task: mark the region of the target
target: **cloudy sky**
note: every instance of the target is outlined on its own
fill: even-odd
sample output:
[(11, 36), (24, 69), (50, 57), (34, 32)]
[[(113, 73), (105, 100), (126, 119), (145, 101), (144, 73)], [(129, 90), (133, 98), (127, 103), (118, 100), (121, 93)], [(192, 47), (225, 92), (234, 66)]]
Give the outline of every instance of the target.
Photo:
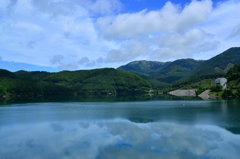
[(164, 1), (154, 0), (0, 0), (0, 68), (7, 69), (13, 71), (24, 69), (25, 70), (39, 70), (52, 71), (67, 70), (90, 69), (106, 67), (118, 67), (134, 60), (171, 61), (182, 58), (208, 59), (222, 52), (231, 47), (238, 47), (240, 39), (240, 0), (181, 0)]

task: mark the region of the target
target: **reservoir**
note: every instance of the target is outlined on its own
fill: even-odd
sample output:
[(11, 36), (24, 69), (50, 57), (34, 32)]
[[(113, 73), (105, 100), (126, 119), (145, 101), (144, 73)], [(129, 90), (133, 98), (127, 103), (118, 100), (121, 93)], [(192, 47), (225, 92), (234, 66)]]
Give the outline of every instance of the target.
[(14, 101), (2, 101), (0, 107), (0, 158), (13, 158), (11, 159), (28, 158), (34, 159), (41, 158), (50, 159), (54, 158), (63, 159), (79, 159), (148, 158), (164, 159), (168, 158), (189, 159), (195, 158), (206, 159), (212, 158), (217, 159), (238, 159), (240, 155), (240, 99), (218, 100), (180, 99), (165, 98), (155, 99), (121, 99), (117, 98), (111, 99), (92, 99), (88, 100), (81, 98), (70, 98), (26, 99), (18, 99)]

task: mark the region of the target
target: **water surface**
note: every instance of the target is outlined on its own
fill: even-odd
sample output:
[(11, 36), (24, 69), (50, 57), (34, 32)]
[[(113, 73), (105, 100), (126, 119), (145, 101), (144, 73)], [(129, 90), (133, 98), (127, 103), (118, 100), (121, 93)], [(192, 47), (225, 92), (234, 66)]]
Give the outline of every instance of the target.
[(240, 154), (240, 101), (236, 99), (232, 100), (199, 100), (195, 99), (187, 100), (171, 99), (170, 98), (153, 100), (149, 99), (141, 100), (136, 99), (132, 100), (117, 100), (113, 99), (109, 100), (75, 100), (38, 100), (18, 101), (2, 104), (0, 107), (0, 158), (88, 158), (92, 159), (97, 158), (174, 158), (207, 158), (239, 158)]

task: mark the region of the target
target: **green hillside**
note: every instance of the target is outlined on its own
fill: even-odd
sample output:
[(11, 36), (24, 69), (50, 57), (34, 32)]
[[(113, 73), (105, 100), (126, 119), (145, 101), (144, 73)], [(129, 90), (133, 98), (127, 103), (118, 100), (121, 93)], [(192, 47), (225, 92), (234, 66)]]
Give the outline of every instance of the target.
[[(239, 88), (239, 69), (237, 64), (240, 64), (240, 47), (235, 47), (229, 49), (218, 55), (208, 60), (181, 59), (171, 62), (141, 61), (136, 61), (120, 67), (118, 69), (108, 68), (89, 70), (67, 71), (63, 71), (55, 73), (51, 73), (42, 71), (31, 71), (33, 72), (23, 71), (11, 72), (6, 70), (0, 69), (0, 96), (19, 95), (49, 95), (72, 94), (113, 94), (136, 93), (149, 91), (151, 88), (156, 89), (168, 89), (190, 87), (197, 87), (201, 85), (210, 85), (210, 81), (216, 78), (221, 77), (227, 74), (227, 78), (231, 81), (228, 86)], [(234, 69), (230, 69), (235, 65), (237, 65)]]
[(16, 75), (13, 73), (7, 70), (1, 69), (0, 70), (0, 77), (7, 77), (12, 78), (16, 78)]
[(149, 90), (151, 87), (149, 83), (145, 80), (135, 74), (128, 72), (111, 68), (105, 68), (103, 69), (86, 70), (74, 71), (64, 71), (52, 74), (43, 79), (45, 81), (51, 82), (56, 84), (59, 85), (66, 86), (73, 89), (74, 90), (79, 93), (86, 93), (84, 92), (93, 93), (104, 92), (108, 93), (109, 92), (114, 93), (119, 92), (117, 93), (135, 92)]
[(138, 74), (143, 75), (148, 75), (155, 72), (156, 70), (164, 67), (170, 64), (172, 62), (162, 62), (152, 61), (148, 61), (142, 60), (144, 61), (138, 61), (130, 62), (129, 64), (122, 66), (121, 65), (118, 69), (117, 67), (118, 70), (122, 70)]
[(227, 73), (227, 71), (235, 65), (240, 63), (240, 47), (233, 47), (214, 57), (206, 61), (201, 65), (197, 67), (187, 76), (192, 77), (193, 77), (210, 74), (217, 74), (221, 73), (223, 74)]
[(181, 59), (173, 62), (167, 66), (161, 69), (158, 69), (155, 73), (151, 75), (151, 77), (158, 80), (162, 82), (169, 83), (169, 84), (173, 83), (178, 80), (182, 78), (188, 73), (190, 72), (195, 68), (203, 63), (205, 61), (200, 60), (188, 59)]
[(135, 74), (129, 72), (118, 70), (111, 68), (105, 68), (103, 69), (86, 70), (72, 71), (63, 71), (55, 73), (44, 72), (36, 71), (30, 72), (24, 71), (20, 71), (13, 73), (6, 70), (0, 70), (0, 96), (26, 96), (33, 95), (31, 96), (42, 95), (52, 95), (75, 94), (114, 94), (135, 93), (139, 93), (148, 91), (151, 89), (151, 85), (145, 80)]
[(122, 66), (117, 69), (119, 69), (135, 73), (137, 74), (148, 81), (153, 87), (154, 88), (161, 88), (168, 87), (173, 83), (178, 80), (183, 78), (188, 73), (198, 66), (204, 62), (203, 60), (185, 59), (182, 59), (171, 62), (162, 63), (164, 62), (147, 61), (138, 61), (132, 62), (126, 65)]
[(226, 77), (228, 80), (228, 87), (234, 89), (238, 88), (239, 90), (240, 86), (240, 64), (239, 64), (237, 65), (236, 65), (231, 69), (229, 71), (226, 75)]
[(22, 70), (20, 71), (15, 72), (15, 75), (19, 78), (25, 80), (41, 80), (52, 73), (44, 71), (34, 71), (30, 72)]
[(151, 83), (154, 89), (160, 89), (168, 87), (172, 85), (172, 84), (177, 85), (179, 84), (182, 85), (192, 81), (193, 78), (196, 83), (198, 80), (214, 78), (222, 76), (227, 73), (229, 69), (235, 65), (240, 63), (240, 47), (233, 47), (214, 57), (208, 60), (181, 59), (172, 62), (168, 62), (164, 63), (165, 62), (149, 61), (136, 61), (125, 65), (118, 68), (119, 69), (135, 73), (139, 75), (150, 83)]

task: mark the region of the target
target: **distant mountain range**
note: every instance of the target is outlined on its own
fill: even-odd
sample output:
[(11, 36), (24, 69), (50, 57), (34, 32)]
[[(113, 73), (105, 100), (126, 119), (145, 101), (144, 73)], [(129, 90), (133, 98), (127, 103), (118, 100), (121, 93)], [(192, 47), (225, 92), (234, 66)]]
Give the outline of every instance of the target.
[(145, 93), (151, 89), (151, 85), (147, 81), (133, 73), (128, 72), (111, 68), (104, 68), (102, 69), (87, 70), (71, 71), (64, 71), (53, 73), (42, 71), (31, 71), (33, 72), (23, 71), (11, 72), (7, 70), (0, 69), (0, 97), (17, 96), (34, 96), (51, 95), (86, 94), (86, 95), (113, 94), (140, 93)]
[(191, 83), (203, 78), (214, 78), (225, 75), (227, 76), (235, 82), (232, 87), (237, 83), (239, 84), (238, 76), (237, 72), (240, 68), (235, 66), (235, 71), (231, 71), (226, 75), (229, 69), (235, 65), (240, 63), (240, 47), (235, 47), (229, 49), (218, 55), (208, 60), (181, 59), (170, 62), (144, 61), (135, 61), (120, 67), (118, 69), (108, 68), (89, 70), (68, 71), (64, 71), (52, 73), (43, 71), (23, 71), (11, 72), (0, 68), (0, 96), (23, 96), (46, 95), (80, 94), (112, 94), (135, 93), (146, 92), (152, 89), (156, 90), (171, 89), (176, 88)]
[(208, 60), (181, 59), (171, 62), (146, 61), (137, 61), (131, 62), (116, 69), (127, 71), (134, 73), (149, 81), (153, 85), (163, 85), (167, 86), (180, 81), (205, 75), (210, 75), (219, 74), (219, 75), (227, 73), (227, 71), (235, 65), (240, 63), (240, 47), (233, 47), (214, 57)]

